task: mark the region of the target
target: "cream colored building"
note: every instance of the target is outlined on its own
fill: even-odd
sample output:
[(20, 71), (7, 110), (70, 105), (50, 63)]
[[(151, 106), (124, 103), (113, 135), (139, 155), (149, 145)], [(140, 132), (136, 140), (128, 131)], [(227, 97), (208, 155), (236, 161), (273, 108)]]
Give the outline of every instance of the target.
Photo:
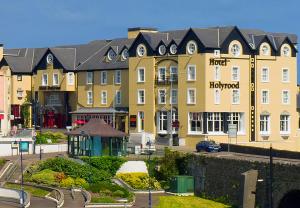
[(33, 113), (32, 123), (46, 127), (59, 128), (69, 125), (80, 125), (91, 118), (102, 118), (114, 126), (129, 133), (137, 133), (146, 132), (154, 134), (157, 140), (166, 144), (179, 138), (182, 144), (192, 147), (198, 142), (205, 139), (212, 139), (218, 142), (228, 142), (228, 128), (237, 125), (237, 137), (229, 142), (257, 146), (267, 146), (272, 142), (276, 148), (298, 150), (298, 117), (296, 102), (297, 88), (297, 36), (293, 34), (267, 32), (260, 30), (241, 29), (237, 27), (213, 27), (209, 28), (194, 28), (161, 32), (153, 28), (129, 28), (127, 38), (107, 40), (98, 40), (85, 44), (32, 49), (5, 49), (1, 69), (8, 66), (12, 73), (12, 108), (23, 104), (29, 95)]

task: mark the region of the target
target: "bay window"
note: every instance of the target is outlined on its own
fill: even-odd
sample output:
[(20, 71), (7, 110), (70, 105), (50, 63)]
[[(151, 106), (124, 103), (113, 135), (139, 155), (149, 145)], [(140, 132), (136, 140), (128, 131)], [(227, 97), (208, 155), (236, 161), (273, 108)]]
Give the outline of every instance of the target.
[(270, 115), (265, 114), (261, 114), (263, 115), (260, 115), (260, 133), (263, 134), (268, 134), (266, 135), (270, 134)]
[(188, 119), (189, 119), (188, 124), (189, 124), (188, 127), (188, 132), (192, 134), (199, 134), (203, 132), (203, 116), (202, 116), (203, 114), (199, 112), (190, 112), (188, 116), (189, 116)]

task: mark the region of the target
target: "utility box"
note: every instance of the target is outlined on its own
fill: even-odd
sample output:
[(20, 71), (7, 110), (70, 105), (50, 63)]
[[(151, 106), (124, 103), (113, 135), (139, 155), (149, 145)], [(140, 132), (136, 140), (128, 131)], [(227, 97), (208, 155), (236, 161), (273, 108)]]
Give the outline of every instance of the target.
[(175, 194), (182, 195), (194, 195), (194, 178), (193, 176), (179, 175), (180, 176), (175, 176), (171, 179), (170, 183), (170, 187), (168, 191)]

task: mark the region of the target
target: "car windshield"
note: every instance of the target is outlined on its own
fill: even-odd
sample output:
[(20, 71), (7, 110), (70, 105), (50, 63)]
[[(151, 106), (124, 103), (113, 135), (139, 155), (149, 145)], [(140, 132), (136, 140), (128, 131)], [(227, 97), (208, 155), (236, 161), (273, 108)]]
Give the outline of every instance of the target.
[(215, 145), (216, 144), (215, 141), (210, 141), (209, 144), (211, 145)]

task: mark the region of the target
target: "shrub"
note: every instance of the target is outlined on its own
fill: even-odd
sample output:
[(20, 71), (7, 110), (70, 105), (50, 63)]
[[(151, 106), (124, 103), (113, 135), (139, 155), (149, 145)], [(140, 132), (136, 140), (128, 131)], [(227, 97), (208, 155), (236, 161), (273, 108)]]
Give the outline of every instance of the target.
[(88, 184), (85, 179), (80, 178), (76, 178), (74, 182), (74, 185), (77, 187), (82, 187), (86, 189), (87, 189), (89, 185)]
[(117, 174), (117, 177), (121, 179), (130, 185), (132, 188), (137, 189), (148, 189), (149, 185), (149, 181), (150, 183), (150, 187), (153, 189), (161, 189), (160, 183), (154, 178), (150, 177), (150, 179), (149, 180), (149, 175), (145, 173), (119, 173), (121, 174)]
[(102, 170), (99, 170), (86, 164), (84, 165), (78, 163), (64, 158), (52, 158), (47, 160), (40, 164), (40, 168), (43, 169), (49, 169), (58, 172), (63, 172), (67, 175), (73, 178), (82, 178), (89, 182), (90, 183), (96, 183), (102, 181), (109, 180), (111, 175), (107, 172)]
[(55, 174), (57, 174), (58, 173), (49, 169), (45, 169), (41, 171), (34, 174), (30, 177), (30, 180), (36, 183), (40, 183), (48, 185), (54, 185), (58, 184), (56, 182)]
[(113, 176), (115, 175), (117, 171), (124, 162), (126, 162), (126, 160), (124, 158), (111, 156), (100, 156), (90, 157), (84, 156), (80, 158), (85, 162), (96, 168), (100, 170), (103, 170), (109, 172), (111, 176)]
[(91, 200), (92, 203), (115, 203), (116, 201), (111, 197), (92, 197)]
[(60, 185), (61, 187), (70, 188), (74, 186), (75, 182), (73, 178), (69, 177), (65, 178), (67, 179), (62, 179), (60, 183)]
[(49, 132), (39, 133), (37, 134), (36, 139), (36, 143), (39, 144), (47, 144), (49, 139), (51, 140), (51, 143), (56, 143), (61, 140), (66, 140), (67, 136), (60, 132), (53, 132), (47, 131)]
[(4, 159), (0, 159), (0, 167), (1, 169), (2, 165), (3, 167), (6, 162), (6, 160)]
[(124, 192), (120, 190), (115, 190), (117, 191), (113, 192), (113, 196), (118, 197), (124, 197)]
[(63, 179), (66, 179), (66, 174), (65, 176), (64, 172), (59, 172), (54, 175), (56, 180), (56, 181), (60, 183)]

